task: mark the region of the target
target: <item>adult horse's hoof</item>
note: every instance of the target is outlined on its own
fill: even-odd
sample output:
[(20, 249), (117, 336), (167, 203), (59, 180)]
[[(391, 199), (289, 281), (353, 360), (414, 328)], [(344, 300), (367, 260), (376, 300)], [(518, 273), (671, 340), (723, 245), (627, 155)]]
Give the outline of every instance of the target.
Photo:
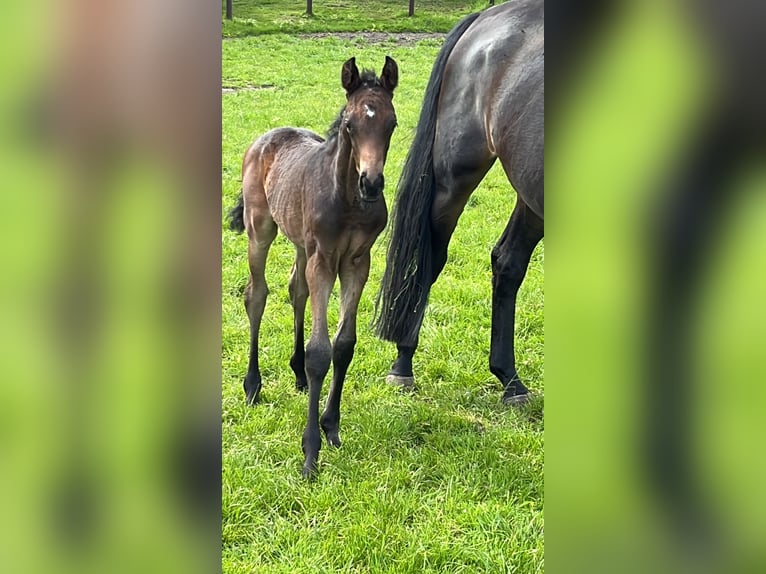
[(509, 406), (520, 406), (524, 405), (528, 403), (531, 397), (530, 392), (508, 396), (503, 396), (502, 403)]
[(413, 391), (415, 388), (415, 381), (414, 376), (404, 376), (392, 374), (388, 374), (386, 378), (386, 383), (393, 386), (397, 387), (403, 391)]

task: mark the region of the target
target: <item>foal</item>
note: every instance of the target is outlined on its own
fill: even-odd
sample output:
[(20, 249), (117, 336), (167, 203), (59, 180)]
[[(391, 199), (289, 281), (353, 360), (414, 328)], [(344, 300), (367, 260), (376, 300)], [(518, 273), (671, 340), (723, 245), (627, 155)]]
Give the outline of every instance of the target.
[[(251, 404), (258, 400), (262, 384), (258, 361), (259, 328), (268, 292), (264, 273), (267, 253), (279, 227), (295, 246), (296, 255), (289, 282), (289, 293), (294, 313), (294, 350), (290, 363), (296, 377), (296, 386), (300, 391), (308, 387), (308, 418), (302, 441), (304, 456), (303, 477), (314, 475), (321, 443), (320, 424), (330, 446), (339, 446), (339, 408), (344, 378), (353, 356), (356, 339), (356, 315), (361, 293), (368, 277), (371, 247), (387, 222), (387, 211), (382, 192), (384, 184), (383, 170), (396, 119), (392, 99), (398, 80), (398, 67), (393, 59), (387, 57), (380, 79), (371, 71), (360, 73), (353, 58), (343, 63), (341, 81), (348, 101), (330, 129), (327, 141), (311, 131), (294, 128), (277, 128), (258, 138), (244, 156), (242, 197), (230, 214), (231, 228), (237, 231), (247, 230), (250, 277), (245, 290), (245, 305), (251, 324), (251, 345), (248, 371), (244, 381), (246, 400)], [(332, 288), (339, 275), (341, 288), (341, 307), (337, 334), (331, 346), (328, 333), (327, 306)], [(334, 370), (326, 405), (321, 418), (318, 412), (321, 387), (332, 360)], [(308, 296), (311, 300), (312, 330), (304, 353), (304, 313)]]

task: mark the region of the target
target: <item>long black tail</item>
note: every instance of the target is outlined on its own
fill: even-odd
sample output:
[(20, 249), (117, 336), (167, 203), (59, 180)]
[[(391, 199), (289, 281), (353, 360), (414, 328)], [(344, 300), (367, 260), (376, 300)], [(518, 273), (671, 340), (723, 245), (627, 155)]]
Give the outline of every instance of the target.
[(380, 338), (399, 343), (412, 341), (417, 333), (427, 302), (432, 280), (431, 209), (435, 188), (433, 165), (433, 146), (435, 135), (437, 110), (444, 69), (454, 46), (465, 31), (480, 14), (474, 13), (463, 18), (448, 34), (434, 64), (426, 90), (414, 140), (406, 158), (402, 173), (397, 186), (396, 197), (391, 216), (390, 241), (387, 254), (386, 267), (376, 301), (374, 329)]
[(242, 192), (240, 192), (236, 205), (230, 209), (227, 215), (227, 219), (229, 222), (229, 228), (233, 231), (240, 233), (244, 232), (245, 228), (244, 217), (244, 201)]

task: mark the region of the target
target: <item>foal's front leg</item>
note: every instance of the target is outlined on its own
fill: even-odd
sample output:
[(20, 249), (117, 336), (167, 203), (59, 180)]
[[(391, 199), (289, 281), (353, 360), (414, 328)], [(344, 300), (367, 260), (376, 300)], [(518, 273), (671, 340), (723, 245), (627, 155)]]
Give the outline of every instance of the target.
[(340, 265), (341, 307), (338, 330), (333, 343), (332, 353), (333, 367), (333, 377), (327, 400), (326, 406), (320, 420), (321, 426), (326, 435), (329, 446), (339, 447), (341, 443), (339, 436), (339, 428), (340, 414), (339, 409), (343, 385), (348, 368), (353, 357), (356, 341), (356, 316), (361, 295), (369, 274), (370, 258), (369, 252), (355, 260), (351, 258)]
[(327, 309), (329, 298), (335, 279), (335, 272), (330, 261), (319, 252), (315, 252), (308, 259), (306, 269), (306, 278), (308, 286), (312, 313), (312, 331), (305, 352), (305, 369), (308, 382), (308, 411), (307, 422), (303, 435), (302, 443), (305, 459), (302, 473), (305, 478), (313, 477), (317, 469), (317, 461), (321, 443), (318, 408), (322, 384), (330, 365), (332, 352), (327, 325)]

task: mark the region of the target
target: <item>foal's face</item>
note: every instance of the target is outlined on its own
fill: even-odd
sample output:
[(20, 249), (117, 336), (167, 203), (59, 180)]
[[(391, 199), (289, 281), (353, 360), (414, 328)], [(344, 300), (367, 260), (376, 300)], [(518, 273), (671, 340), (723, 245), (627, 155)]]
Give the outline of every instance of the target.
[(393, 59), (387, 57), (380, 79), (374, 82), (368, 77), (360, 77), (353, 58), (344, 64), (342, 74), (342, 83), (347, 92), (347, 102), (341, 127), (343, 137), (347, 137), (351, 143), (352, 154), (359, 176), (358, 187), (361, 199), (367, 202), (377, 201), (382, 195), (384, 184), (383, 171), (393, 131), (396, 126), (396, 116), (392, 102), (393, 92), (398, 82), (398, 68)]

